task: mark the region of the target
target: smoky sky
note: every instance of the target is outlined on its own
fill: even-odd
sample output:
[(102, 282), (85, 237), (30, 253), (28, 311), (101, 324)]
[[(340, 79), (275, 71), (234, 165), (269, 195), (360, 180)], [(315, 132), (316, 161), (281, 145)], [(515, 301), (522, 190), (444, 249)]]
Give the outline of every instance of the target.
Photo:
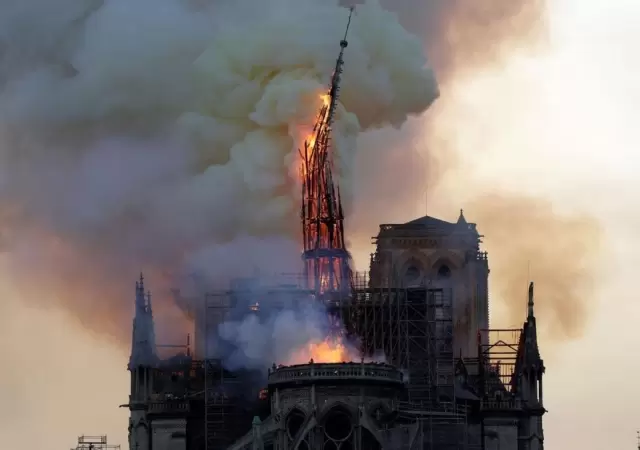
[[(571, 214), (556, 208), (548, 198), (506, 190), (496, 184), (469, 185), (464, 158), (451, 144), (452, 137), (439, 129), (440, 115), (446, 114), (453, 132), (465, 133), (464, 125), (456, 126), (456, 117), (450, 113), (467, 114), (465, 107), (457, 108), (451, 88), (458, 89), (486, 69), (499, 71), (515, 55), (527, 54), (534, 57), (549, 46), (546, 1), (525, 1), (503, 2), (477, 0), (383, 1), (384, 6), (398, 13), (400, 22), (409, 30), (422, 38), (426, 53), (438, 79), (441, 96), (421, 118), (410, 121), (399, 130), (387, 130), (362, 136), (357, 171), (359, 178), (357, 185), (358, 201), (349, 225), (354, 232), (353, 241), (363, 247), (377, 231), (377, 224), (397, 220), (410, 220), (411, 211), (426, 211), (430, 202), (445, 205), (450, 194), (440, 183), (445, 176), (467, 186), (462, 202), (438, 211), (454, 218), (458, 208), (464, 208), (468, 220), (475, 222), (486, 237), (483, 246), (488, 251), (492, 270), (490, 280), (493, 301), (504, 306), (506, 326), (517, 326), (523, 319), (528, 276), (537, 282), (537, 313), (546, 335), (561, 340), (580, 337), (589, 322), (594, 296), (603, 231), (597, 218), (584, 214)], [(503, 94), (497, 91), (486, 95), (488, 101)], [(385, 208), (370, 208), (377, 203)], [(472, 113), (483, 115), (481, 109)]]
[(522, 0), (510, 1), (476, 0), (381, 0), (381, 6), (398, 14), (399, 20), (408, 31), (421, 37), (425, 45), (425, 49), (435, 70), (441, 84), (446, 84), (447, 79), (457, 71), (470, 70), (505, 57), (509, 50), (546, 33), (546, 0)]
[[(13, 194), (18, 187), (4, 183), (3, 195), (14, 200), (2, 206), (6, 241), (28, 249), (19, 253), (19, 268), (29, 267), (41, 275), (39, 286), (50, 286), (55, 298), (43, 306), (61, 305), (75, 314), (86, 327), (126, 342), (131, 311), (127, 273), (134, 281), (139, 270), (149, 271), (156, 290), (163, 291), (156, 297), (163, 326), (171, 327), (180, 315), (162, 293), (172, 287), (171, 267), (185, 251), (194, 253), (199, 261), (209, 261), (198, 238), (215, 216), (216, 226), (226, 234), (242, 221), (252, 229), (258, 242), (278, 228), (287, 228), (287, 234), (299, 227), (296, 218), (287, 224), (268, 215), (243, 213), (234, 204), (258, 208), (266, 203), (259, 195), (247, 203), (238, 193), (218, 183), (207, 186), (204, 175), (199, 177), (202, 193), (191, 197), (187, 188), (162, 193), (163, 200), (153, 204), (153, 217), (143, 213), (148, 198), (127, 197), (124, 187), (110, 191), (111, 199), (100, 194), (103, 207), (87, 207), (87, 200), (109, 182), (109, 173), (118, 172), (121, 185), (151, 183), (174, 176), (175, 166), (191, 167), (209, 163), (212, 157), (200, 151), (193, 159), (181, 158), (179, 145), (156, 132), (183, 94), (171, 77), (184, 77), (180, 65), (198, 55), (189, 53), (191, 48), (201, 49), (213, 35), (207, 27), (234, 24), (241, 15), (250, 15), (253, 24), (285, 14), (286, 0), (278, 0), (259, 14), (247, 7), (252, 2), (186, 1), (191, 12), (212, 6), (213, 23), (197, 19), (189, 30), (191, 13), (175, 9), (175, 4), (165, 2), (155, 18), (185, 29), (172, 56), (175, 60), (164, 77), (152, 77), (156, 84), (144, 83), (144, 76), (136, 76), (135, 100), (141, 102), (156, 88), (169, 94), (158, 98), (151, 115), (138, 108), (102, 118), (105, 109), (124, 100), (113, 90), (95, 99), (99, 107), (92, 110), (93, 116), (76, 118), (50, 141), (50, 150), (39, 162), (47, 161), (48, 169), (38, 173), (43, 183), (30, 183), (27, 199), (38, 199), (38, 212), (29, 211)], [(432, 118), (440, 106), (451, 100), (448, 89), (459, 78), (473, 76), (474, 71), (502, 64), (515, 50), (535, 50), (545, 45), (546, 25), (545, 1), (431, 0), (423, 1), (381, 0), (383, 7), (397, 14), (401, 24), (423, 44), (422, 52), (435, 72), (441, 96), (425, 114), (426, 101), (409, 107), (392, 121), (396, 126), (366, 133), (358, 139), (353, 203), (347, 224), (348, 241), (367, 245), (378, 224), (406, 214), (407, 202), (421, 202), (425, 193), (415, 193), (416, 186), (433, 186), (435, 193), (442, 177), (460, 166), (460, 156), (444, 142), (439, 142)], [(19, 4), (0, 3), (5, 21), (32, 20), (29, 34), (17, 26), (5, 27), (0, 35), (3, 88), (11, 87), (17, 75), (36, 70), (31, 80), (35, 86), (52, 76), (37, 71), (42, 63), (54, 63), (62, 77), (74, 77), (79, 67), (89, 71), (91, 64), (107, 64), (87, 55), (75, 59), (71, 56), (86, 48), (105, 43), (85, 41), (82, 34), (85, 21), (106, 4), (98, 0), (89, 5), (70, 0), (55, 3), (31, 1)], [(54, 201), (41, 202), (49, 179), (55, 179), (58, 167), (65, 173), (72, 157), (56, 155), (56, 145), (89, 141), (97, 135), (102, 136), (100, 157), (86, 158), (72, 195), (65, 199), (69, 214), (61, 214)], [(361, 63), (357, 40), (345, 55), (345, 82), (342, 93), (345, 104), (358, 105), (363, 123), (374, 122), (382, 106), (368, 110), (365, 101), (373, 92), (386, 102), (384, 89), (359, 92), (349, 80)], [(493, 196), (489, 210), (482, 209), (483, 197), (470, 201), (477, 218), (471, 217), (487, 235), (499, 232), (499, 214), (513, 214), (507, 207), (495, 207), (503, 196), (511, 205), (517, 201), (513, 194)], [(34, 174), (29, 133), (3, 136), (12, 146), (1, 155), (12, 159), (23, 178)], [(496, 286), (513, 285), (501, 247), (508, 244), (495, 238), (487, 242), (506, 273), (492, 275)], [(36, 119), (66, 121), (64, 114), (82, 114), (82, 109), (57, 108), (55, 103), (44, 105)], [(259, 170), (270, 169), (265, 159), (252, 170), (217, 175), (228, 181), (237, 176), (269, 184), (274, 181), (261, 175)], [(219, 139), (236, 139), (237, 127), (216, 127), (196, 136), (204, 142), (217, 132)], [(275, 215), (297, 208), (282, 195), (269, 201)], [(39, 250), (12, 238), (24, 231), (45, 243)], [(108, 83), (127, 74), (104, 65), (101, 82)], [(112, 207), (123, 215), (115, 227), (102, 219)], [(202, 118), (187, 117), (188, 126), (198, 130), (210, 126)], [(32, 219), (26, 228), (23, 223), (12, 223), (16, 210)], [(20, 108), (38, 106), (37, 90), (21, 104)], [(582, 292), (580, 281), (588, 278), (588, 267), (581, 267), (575, 292)], [(321, 63), (329, 70), (335, 57), (335, 45)], [(127, 15), (124, 2), (112, 11), (114, 20)], [(226, 199), (214, 214), (209, 206), (215, 196)], [(122, 21), (123, 30), (135, 36), (133, 21)], [(93, 239), (97, 224), (105, 229), (100, 242)], [(37, 16), (23, 13), (37, 3), (41, 9)], [(60, 101), (76, 108), (75, 98), (60, 96)], [(553, 221), (555, 212), (546, 207), (545, 221)], [(132, 59), (130, 63), (144, 71), (143, 62)], [(565, 228), (557, 227), (556, 239), (562, 239)], [(43, 297), (32, 288), (25, 288), (35, 298)], [(537, 264), (543, 266), (552, 255), (545, 255)], [(530, 204), (545, 205), (545, 199), (534, 199)], [(568, 334), (573, 335), (581, 328), (573, 324)], [(181, 207), (167, 209), (168, 199)], [(12, 120), (25, 112), (18, 107)], [(558, 308), (550, 310), (558, 323)], [(148, 2), (135, 2), (140, 11)], [(429, 87), (413, 86), (423, 93)], [(212, 109), (222, 111), (223, 102)], [(111, 133), (115, 123), (119, 134)], [(125, 161), (138, 168), (132, 171)], [(283, 47), (292, 41), (282, 40)]]
[[(296, 241), (300, 233), (296, 148), (319, 108), (335, 62), (348, 14), (336, 2), (291, 1), (186, 2), (182, 0), (117, 0), (89, 3), (80, 0), (0, 2), (0, 79), (0, 210), (5, 238), (10, 243), (8, 276), (27, 300), (42, 306), (60, 306), (72, 312), (87, 329), (126, 340), (132, 308), (132, 283), (143, 270), (154, 294), (157, 316), (174, 318), (169, 290), (195, 271), (213, 278), (238, 266), (233, 261), (242, 261), (239, 277), (262, 263), (269, 270), (284, 270), (292, 245), (283, 245), (274, 253), (273, 242)], [(349, 70), (343, 74), (343, 88), (332, 134), (343, 197), (348, 204), (356, 136), (360, 131), (405, 123), (408, 117), (423, 113), (437, 96), (437, 86), (418, 37), (408, 34), (389, 13), (373, 3), (360, 6), (349, 36)], [(169, 320), (171, 329), (184, 333), (180, 321)]]

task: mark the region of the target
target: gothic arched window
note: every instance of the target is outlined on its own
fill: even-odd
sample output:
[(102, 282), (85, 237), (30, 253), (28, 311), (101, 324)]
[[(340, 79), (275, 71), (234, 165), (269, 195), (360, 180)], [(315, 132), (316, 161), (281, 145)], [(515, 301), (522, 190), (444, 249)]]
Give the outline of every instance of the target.
[(437, 274), (439, 279), (440, 278), (450, 278), (451, 276), (451, 270), (448, 265), (444, 264), (442, 264), (439, 268)]
[(411, 284), (416, 282), (420, 280), (421, 275), (421, 271), (419, 267), (415, 265), (410, 265), (406, 270), (404, 276), (404, 280), (406, 284)]

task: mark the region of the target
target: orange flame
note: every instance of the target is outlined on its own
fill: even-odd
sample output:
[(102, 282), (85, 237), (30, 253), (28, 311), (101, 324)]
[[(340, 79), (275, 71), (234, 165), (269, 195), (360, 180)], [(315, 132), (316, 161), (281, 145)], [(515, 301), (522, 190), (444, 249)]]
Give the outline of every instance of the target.
[(306, 364), (313, 360), (314, 363), (335, 363), (355, 361), (361, 360), (357, 351), (346, 344), (341, 336), (332, 336), (320, 341), (315, 341), (309, 342), (294, 352), (289, 358), (285, 365)]
[[(322, 107), (321, 111), (316, 119), (316, 123), (320, 121), (323, 114), (323, 110), (329, 106), (330, 102), (330, 96), (327, 94), (323, 94), (320, 98), (322, 102), (323, 107)], [(305, 140), (306, 143), (309, 149), (313, 149), (317, 135), (314, 133), (309, 133)]]
[[(323, 94), (318, 97), (321, 102), (321, 105), (315, 119), (315, 123), (310, 126), (301, 127), (299, 130), (302, 141), (303, 148), (306, 148), (310, 155), (313, 153), (317, 137), (317, 132), (313, 132), (312, 128), (324, 119), (323, 118), (325, 112), (330, 104), (330, 94)], [(305, 164), (302, 158), (296, 160), (294, 166), (297, 173), (298, 180), (302, 181), (305, 178), (306, 172)], [(300, 152), (303, 152), (302, 148)]]
[(329, 94), (325, 94), (321, 96), (322, 101), (324, 106), (328, 107), (330, 103), (330, 96)]

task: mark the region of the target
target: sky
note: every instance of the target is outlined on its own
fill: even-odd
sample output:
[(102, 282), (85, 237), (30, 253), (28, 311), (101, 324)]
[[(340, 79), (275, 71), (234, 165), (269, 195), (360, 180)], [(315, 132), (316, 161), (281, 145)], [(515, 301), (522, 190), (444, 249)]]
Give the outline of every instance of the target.
[[(426, 119), (447, 129), (455, 123), (456, 133), (449, 136), (459, 155), (460, 165), (449, 173), (429, 199), (429, 213), (455, 220), (459, 208), (488, 186), (544, 196), (552, 201), (555, 210), (581, 212), (596, 217), (604, 232), (604, 249), (593, 289), (590, 319), (579, 337), (557, 343), (548, 335), (541, 333), (543, 355), (546, 361), (545, 405), (549, 412), (544, 420), (546, 450), (621, 448), (635, 448), (635, 430), (640, 428), (640, 388), (635, 381), (640, 365), (634, 354), (640, 343), (636, 325), (640, 320), (640, 309), (633, 286), (640, 257), (639, 216), (635, 206), (640, 204), (640, 183), (634, 175), (640, 171), (640, 158), (636, 150), (640, 141), (634, 126), (640, 119), (640, 56), (634, 43), (639, 41), (640, 3), (630, 0), (555, 0), (549, 4), (550, 28), (549, 45), (535, 56), (513, 52), (501, 64), (453, 80), (446, 106), (434, 109)], [(125, 370), (128, 350), (81, 327), (75, 318), (56, 310), (27, 307), (27, 301), (7, 287), (2, 291), (2, 359), (9, 362), (1, 388), (3, 403), (16, 405), (10, 410), (0, 408), (0, 431), (7, 449), (70, 448), (78, 434), (109, 434), (111, 442), (127, 445), (127, 411), (117, 407), (128, 400), (128, 374)], [(389, 222), (423, 214), (425, 205), (412, 199)], [(500, 302), (494, 302), (496, 322), (500, 322)], [(362, 262), (368, 249), (354, 249)], [(27, 418), (31, 425), (27, 434), (22, 426)], [(536, 267), (532, 267), (531, 276), (535, 281)], [(13, 395), (21, 401), (9, 402)]]
[(633, 43), (640, 37), (636, 24), (640, 21), (640, 3), (622, 0), (606, 2), (565, 0), (551, 3), (552, 49), (543, 66), (553, 74), (540, 84), (546, 92), (546, 107), (529, 112), (543, 119), (551, 131), (540, 137), (549, 144), (526, 150), (508, 159), (506, 151), (499, 150), (501, 163), (521, 168), (504, 177), (500, 168), (478, 167), (482, 176), (496, 178), (522, 189), (541, 189), (553, 197), (559, 208), (581, 208), (598, 217), (604, 227), (606, 251), (600, 279), (596, 286), (598, 302), (592, 322), (583, 337), (565, 346), (549, 363), (545, 391), (548, 414), (545, 424), (547, 445), (551, 449), (576, 448), (590, 449), (609, 448), (635, 448), (635, 430), (640, 427), (638, 411), (640, 388), (629, 378), (640, 369), (635, 353), (640, 341), (636, 326), (640, 317), (637, 295), (632, 285), (639, 258), (638, 214), (635, 207), (640, 201), (640, 186), (636, 175), (640, 169), (640, 158), (637, 151), (640, 140), (634, 126), (640, 118), (640, 58)]
[[(529, 195), (549, 201), (556, 214), (585, 214), (601, 228), (602, 242), (582, 241), (585, 247), (600, 245), (588, 289), (584, 324), (577, 333), (561, 338), (549, 328), (549, 321), (539, 317), (540, 341), (547, 368), (545, 379), (545, 445), (548, 450), (636, 448), (636, 430), (640, 428), (640, 388), (634, 380), (640, 366), (635, 354), (640, 343), (637, 324), (640, 320), (640, 307), (633, 283), (640, 258), (640, 237), (637, 232), (640, 219), (636, 205), (640, 204), (640, 157), (638, 153), (640, 142), (636, 126), (640, 119), (640, 58), (635, 45), (640, 37), (636, 24), (640, 22), (640, 3), (626, 0), (555, 0), (548, 3), (549, 33), (542, 49), (530, 51), (537, 42), (525, 42), (500, 61), (485, 68), (453, 76), (446, 93), (421, 122), (439, 130), (438, 138), (446, 140), (457, 154), (455, 167), (446, 172), (436, 189), (424, 190), (398, 202), (387, 222), (397, 222), (428, 214), (455, 221), (459, 207), (467, 207), (466, 218), (472, 222), (475, 198), (496, 191)], [(500, 297), (492, 283), (492, 327), (518, 327), (518, 322), (504, 313), (505, 299)], [(428, 152), (420, 148), (438, 144), (429, 130), (416, 144), (415, 164), (428, 162)], [(545, 270), (553, 270), (553, 259), (548, 267), (524, 268), (537, 283), (537, 293), (544, 288)], [(548, 230), (543, 225), (536, 245), (562, 246), (550, 226)], [(506, 234), (487, 236), (494, 249), (511, 245)], [(412, 179), (407, 184), (421, 185), (422, 172), (407, 171), (404, 176)], [(492, 270), (490, 282), (501, 277), (489, 247), (489, 259)], [(525, 312), (526, 286), (522, 283), (522, 319)], [(570, 316), (584, 313), (570, 308), (563, 313)], [(480, 233), (491, 233), (479, 221)], [(365, 250), (358, 257), (365, 261)], [(543, 240), (549, 232), (549, 243)]]
[[(444, 113), (436, 122), (454, 121), (460, 136), (456, 144), (461, 155), (461, 168), (450, 174), (442, 199), (434, 199), (434, 212), (445, 214), (452, 220), (457, 212), (451, 205), (465, 200), (470, 193), (496, 186), (516, 192), (542, 196), (552, 201), (554, 210), (586, 213), (597, 219), (603, 231), (603, 249), (594, 281), (590, 317), (580, 337), (559, 342), (542, 332), (542, 353), (546, 356), (545, 405), (549, 412), (544, 421), (546, 449), (555, 450), (575, 448), (593, 450), (607, 448), (635, 448), (639, 418), (640, 388), (634, 380), (640, 364), (635, 356), (640, 340), (637, 325), (640, 319), (640, 307), (633, 283), (640, 258), (639, 215), (636, 207), (640, 202), (640, 183), (636, 175), (640, 170), (639, 139), (636, 126), (640, 119), (640, 58), (635, 45), (639, 38), (640, 3), (632, 1), (555, 0), (549, 3), (550, 30), (548, 47), (534, 56), (513, 52), (501, 65), (471, 74), (460, 80), (450, 105), (451, 109), (465, 114)], [(495, 303), (496, 322), (500, 322), (500, 305)], [(536, 280), (536, 267), (531, 267), (531, 277)]]

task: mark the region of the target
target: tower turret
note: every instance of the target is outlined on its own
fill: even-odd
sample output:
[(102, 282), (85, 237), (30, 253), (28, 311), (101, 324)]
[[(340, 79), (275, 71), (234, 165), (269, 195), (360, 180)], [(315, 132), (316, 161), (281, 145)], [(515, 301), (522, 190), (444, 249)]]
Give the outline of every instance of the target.
[(545, 371), (544, 363), (540, 355), (537, 339), (536, 319), (534, 312), (534, 283), (530, 282), (528, 293), (527, 318), (523, 328), (518, 351), (518, 359), (516, 367), (516, 373), (519, 379), (518, 384), (518, 390), (524, 403), (524, 408), (528, 416), (523, 419), (520, 438), (529, 444), (524, 448), (532, 450), (544, 450), (544, 439), (542, 423), (542, 416), (546, 411), (543, 406), (543, 375)]
[(154, 323), (151, 302), (151, 294), (150, 292), (145, 295), (144, 277), (141, 272), (139, 281), (136, 282), (135, 299), (135, 310), (133, 322), (131, 353), (129, 363), (129, 371), (139, 366), (153, 366), (157, 360)]
[(148, 450), (150, 441), (150, 428), (146, 418), (147, 404), (153, 388), (153, 377), (152, 371), (158, 361), (156, 349), (155, 333), (150, 291), (145, 296), (144, 278), (142, 272), (135, 286), (135, 309), (133, 323), (131, 353), (128, 366), (131, 376), (131, 389), (128, 406), (130, 411), (129, 430), (129, 443), (131, 449)]
[[(532, 281), (529, 286), (528, 294), (527, 317), (523, 330), (524, 338), (524, 344), (523, 367), (539, 374), (539, 378), (541, 379), (544, 369), (544, 365), (540, 355), (537, 339), (536, 319), (534, 313), (534, 284)], [(535, 396), (539, 398), (540, 403), (542, 400), (541, 396)]]

